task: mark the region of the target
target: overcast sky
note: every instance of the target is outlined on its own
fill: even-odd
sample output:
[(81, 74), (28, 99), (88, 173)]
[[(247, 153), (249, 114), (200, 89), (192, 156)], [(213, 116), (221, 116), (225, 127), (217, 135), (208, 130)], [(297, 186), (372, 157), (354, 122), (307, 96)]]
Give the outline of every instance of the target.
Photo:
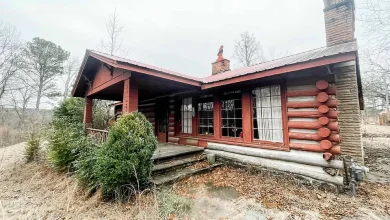
[[(19, 30), (24, 41), (28, 41), (35, 37), (45, 38), (59, 45), (81, 60), (84, 55), (86, 49), (96, 49), (102, 38), (106, 37), (105, 25), (108, 15), (116, 8), (120, 17), (120, 21), (125, 27), (123, 34), (123, 46), (130, 49), (127, 58), (195, 76), (207, 76), (211, 74), (211, 63), (216, 60), (219, 46), (224, 44), (224, 57), (232, 60), (233, 69), (236, 63), (233, 59), (234, 42), (242, 31), (253, 32), (265, 49), (273, 48), (277, 51), (286, 52), (292, 54), (316, 48), (325, 46), (325, 35), (323, 11), (323, 0), (317, 0), (202, 0), (192, 1), (174, 0), (154, 1), (114, 0), (106, 1), (68, 0), (64, 1), (54, 0), (2, 0), (0, 4), (0, 19), (13, 25)], [(357, 22), (356, 36), (359, 40), (360, 31), (359, 22)]]

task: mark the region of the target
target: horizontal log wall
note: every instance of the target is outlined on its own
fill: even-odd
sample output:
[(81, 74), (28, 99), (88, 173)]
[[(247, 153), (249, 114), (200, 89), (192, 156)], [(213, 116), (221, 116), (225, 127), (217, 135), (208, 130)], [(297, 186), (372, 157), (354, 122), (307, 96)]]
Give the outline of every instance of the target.
[(341, 152), (339, 145), (340, 141), (337, 109), (338, 103), (335, 97), (337, 91), (334, 85), (334, 76), (329, 76), (313, 77), (307, 78), (303, 80), (300, 79), (288, 80), (287, 87), (287, 109), (290, 148), (292, 149), (317, 152), (329, 152), (333, 154), (340, 154)]
[(175, 108), (174, 101), (176, 101), (172, 98), (170, 98), (169, 101), (169, 107), (168, 130), (168, 142), (177, 144), (180, 141), (174, 137), (175, 135)]
[(156, 131), (155, 126), (155, 119), (156, 115), (155, 108), (155, 101), (153, 100), (154, 101), (143, 102), (138, 104), (138, 111), (144, 114), (147, 119), (153, 126), (154, 131)]

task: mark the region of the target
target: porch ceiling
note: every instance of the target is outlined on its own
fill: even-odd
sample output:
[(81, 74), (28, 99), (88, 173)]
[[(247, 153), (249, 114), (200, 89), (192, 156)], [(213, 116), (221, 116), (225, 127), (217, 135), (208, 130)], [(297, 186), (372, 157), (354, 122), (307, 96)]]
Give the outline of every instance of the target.
[[(161, 96), (168, 95), (175, 93), (196, 90), (200, 90), (199, 87), (192, 86), (156, 77), (144, 75), (142, 74), (132, 73), (130, 80), (134, 80), (137, 82), (138, 86), (139, 101), (146, 100)], [(104, 89), (88, 97), (94, 99), (100, 99), (118, 101), (123, 101), (124, 81), (121, 81)]]
[(173, 93), (189, 91), (194, 90), (200, 90), (200, 88), (196, 86), (193, 86), (186, 84), (156, 77), (141, 74), (133, 73), (132, 79), (136, 80), (139, 87), (139, 101), (150, 99), (161, 96), (173, 94)]

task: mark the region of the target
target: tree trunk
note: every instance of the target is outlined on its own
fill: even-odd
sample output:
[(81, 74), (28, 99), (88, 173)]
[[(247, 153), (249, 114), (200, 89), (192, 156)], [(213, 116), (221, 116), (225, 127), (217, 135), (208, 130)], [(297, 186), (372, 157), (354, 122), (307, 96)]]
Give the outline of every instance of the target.
[(40, 106), (40, 102), (42, 94), (42, 87), (40, 84), (39, 87), (37, 94), (36, 106), (36, 110), (39, 110)]
[(385, 98), (385, 104), (386, 102), (385, 106), (387, 111), (386, 118), (387, 122), (386, 120), (386, 124), (389, 124), (390, 118), (390, 114), (389, 99), (389, 91), (386, 85)]

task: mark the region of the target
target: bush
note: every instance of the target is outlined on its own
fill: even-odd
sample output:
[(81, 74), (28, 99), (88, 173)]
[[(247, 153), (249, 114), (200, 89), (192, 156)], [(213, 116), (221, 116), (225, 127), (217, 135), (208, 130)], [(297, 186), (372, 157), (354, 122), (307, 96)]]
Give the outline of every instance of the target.
[(85, 187), (88, 191), (89, 193), (93, 193), (97, 188), (99, 184), (98, 183), (97, 179), (94, 173), (94, 169), (96, 165), (97, 157), (97, 153), (99, 149), (101, 146), (101, 144), (97, 142), (97, 141), (90, 137), (86, 137), (85, 140), (85, 144), (84, 142), (85, 147), (80, 153), (80, 155), (76, 161), (75, 164), (76, 172), (76, 176), (78, 180), (82, 187)]
[(37, 132), (32, 132), (29, 136), (29, 137), (26, 148), (25, 149), (25, 156), (26, 162), (30, 162), (38, 160), (40, 148), (41, 141), (40, 136)]
[(58, 119), (52, 124), (55, 124), (49, 132), (48, 137), (49, 142), (48, 149), (48, 159), (53, 169), (57, 171), (72, 171), (72, 164), (77, 158), (80, 152), (83, 147), (85, 133), (82, 124), (72, 124), (68, 123), (62, 119)]
[(64, 102), (60, 104), (60, 106), (55, 109), (54, 112), (53, 116), (53, 120), (59, 119), (63, 119), (68, 123), (74, 124), (81, 123), (83, 122), (84, 110), (84, 106), (85, 102), (84, 100), (80, 98), (76, 98), (72, 97), (73, 98), (66, 98)]
[(85, 136), (84, 125), (82, 124), (84, 103), (83, 99), (75, 98), (68, 98), (57, 108), (55, 109), (48, 136), (49, 143), (48, 148), (48, 159), (54, 170), (61, 171), (72, 170), (72, 164), (77, 158), (80, 152), (85, 146)]
[(98, 151), (96, 161), (95, 174), (103, 193), (103, 197), (110, 198), (114, 196), (116, 191), (120, 190), (122, 186), (128, 184), (139, 190), (147, 185), (151, 173), (152, 163), (151, 158), (157, 146), (157, 141), (152, 126), (143, 114), (137, 112), (135, 113), (127, 114), (119, 119), (117, 123), (112, 126), (107, 140)]

